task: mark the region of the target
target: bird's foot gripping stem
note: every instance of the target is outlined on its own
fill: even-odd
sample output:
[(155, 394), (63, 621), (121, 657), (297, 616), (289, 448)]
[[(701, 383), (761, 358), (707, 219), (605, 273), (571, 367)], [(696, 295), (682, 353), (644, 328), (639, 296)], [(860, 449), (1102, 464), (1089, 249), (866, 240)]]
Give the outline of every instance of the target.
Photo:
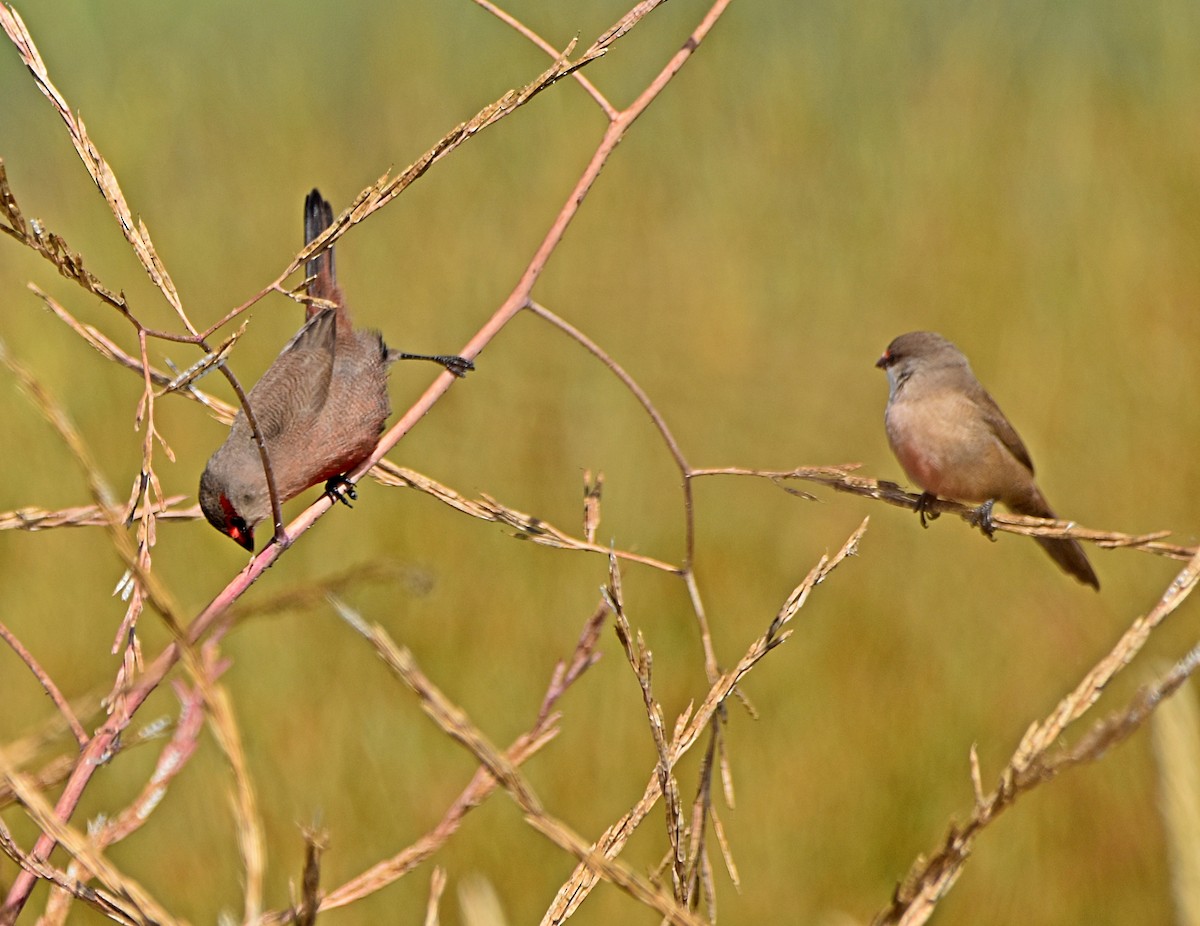
[(456, 355), (427, 355), (396, 351), (392, 351), (389, 355), (389, 359), (402, 360), (421, 360), (435, 362), (442, 366), (457, 378), (463, 378), (469, 372), (475, 369), (474, 363), (469, 359)]
[(989, 540), (995, 542), (995, 525), (992, 517), (995, 500), (989, 499), (975, 509), (970, 516), (969, 521), (971, 525), (980, 529)]
[(357, 494), (355, 486), (341, 474), (328, 480), (325, 486), (325, 493), (335, 500), (340, 502), (348, 507), (353, 508), (352, 501), (357, 499)]
[(921, 524), (924, 529), (928, 527), (927, 521), (935, 520), (940, 516), (940, 512), (932, 509), (932, 504), (937, 501), (937, 496), (929, 492), (923, 492), (919, 498), (916, 505), (916, 511), (919, 515)]

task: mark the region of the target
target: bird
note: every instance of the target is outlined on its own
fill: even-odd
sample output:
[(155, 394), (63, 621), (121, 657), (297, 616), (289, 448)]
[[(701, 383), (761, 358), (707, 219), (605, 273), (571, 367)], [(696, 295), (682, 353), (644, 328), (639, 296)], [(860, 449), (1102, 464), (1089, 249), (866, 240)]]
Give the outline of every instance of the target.
[[(281, 504), (319, 483), (326, 483), (326, 490), (345, 503), (357, 496), (344, 476), (373, 453), (390, 411), (387, 387), (388, 365), (403, 358), (435, 361), (459, 378), (475, 367), (471, 361), (458, 356), (410, 354), (389, 349), (378, 330), (355, 329), (336, 277), (333, 247), (310, 258), (306, 265), (306, 321), (246, 397), (268, 452), (275, 486)], [(255, 525), (272, 515), (265, 468), (244, 411), (237, 412), (225, 441), (209, 458), (199, 484), (199, 502), (208, 523), (253, 553)], [(304, 242), (308, 245), (333, 223), (333, 209), (315, 188), (306, 197), (304, 209)]]
[[(917, 331), (895, 337), (875, 364), (886, 372), (890, 389), (884, 419), (889, 445), (907, 476), (924, 491), (917, 508), (924, 526), (929, 503), (939, 497), (980, 506), (975, 519), (990, 536), (990, 516), (993, 503), (1000, 501), (1016, 514), (1051, 519), (1057, 518), (1035, 482), (1031, 456), (1010, 421), (975, 376), (965, 355), (951, 342), (935, 332)], [(1099, 581), (1081, 545), (1075, 539), (1038, 537), (1037, 541), (1063, 571), (1099, 591)]]

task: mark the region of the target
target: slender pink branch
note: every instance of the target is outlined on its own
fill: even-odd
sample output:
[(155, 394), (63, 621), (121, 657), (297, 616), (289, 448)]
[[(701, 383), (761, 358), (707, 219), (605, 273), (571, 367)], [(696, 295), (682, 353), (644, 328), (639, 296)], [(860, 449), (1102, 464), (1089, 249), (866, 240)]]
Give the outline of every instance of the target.
[(40, 665), (36, 659), (1, 621), (0, 623), (0, 635), (29, 668), (52, 700), (70, 727), (81, 748), (87, 747), (89, 737), (67, 701), (51, 678)]

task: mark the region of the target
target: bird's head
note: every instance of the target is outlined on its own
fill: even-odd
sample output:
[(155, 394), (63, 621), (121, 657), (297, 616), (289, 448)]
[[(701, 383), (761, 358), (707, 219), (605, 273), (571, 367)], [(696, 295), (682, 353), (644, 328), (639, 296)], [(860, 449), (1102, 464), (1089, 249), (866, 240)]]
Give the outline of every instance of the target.
[[(199, 501), (205, 516), (211, 525), (250, 552), (254, 551), (254, 526), (269, 514), (269, 500), (265, 497), (265, 483), (261, 488), (251, 479), (246, 487), (239, 487), (237, 481), (223, 478), (219, 467), (214, 468), (211, 460), (209, 466), (205, 470), (200, 482)], [(262, 481), (261, 472), (258, 479)]]

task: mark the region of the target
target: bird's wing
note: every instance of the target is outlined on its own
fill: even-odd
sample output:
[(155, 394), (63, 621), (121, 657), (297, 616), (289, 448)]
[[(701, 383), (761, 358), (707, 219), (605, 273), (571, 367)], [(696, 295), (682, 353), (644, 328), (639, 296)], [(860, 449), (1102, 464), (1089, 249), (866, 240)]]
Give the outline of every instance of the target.
[(980, 407), (987, 425), (1006, 448), (1033, 474), (1034, 466), (1027, 449), (1014, 428), (991, 396), (981, 388), (978, 398)]
[(318, 416), (328, 398), (336, 350), (335, 311), (328, 308), (312, 317), (289, 342), (250, 393), (248, 398), (264, 440), (274, 440), (296, 427), (305, 427)]

